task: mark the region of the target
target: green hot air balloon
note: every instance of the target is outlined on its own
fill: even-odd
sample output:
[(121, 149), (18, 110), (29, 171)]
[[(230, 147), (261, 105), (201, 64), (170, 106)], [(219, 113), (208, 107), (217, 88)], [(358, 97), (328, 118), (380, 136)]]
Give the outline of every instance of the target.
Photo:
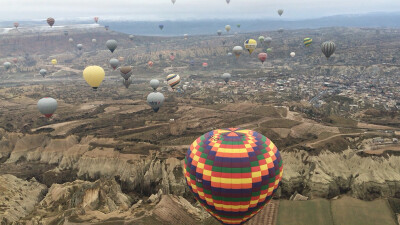
[(321, 48), (321, 49), (323, 53), (326, 57), (328, 60), (329, 58), (335, 51), (336, 47), (335, 43), (331, 41), (329, 41), (322, 43)]
[(309, 47), (312, 43), (312, 39), (307, 37), (308, 38), (304, 38), (303, 42), (306, 47)]

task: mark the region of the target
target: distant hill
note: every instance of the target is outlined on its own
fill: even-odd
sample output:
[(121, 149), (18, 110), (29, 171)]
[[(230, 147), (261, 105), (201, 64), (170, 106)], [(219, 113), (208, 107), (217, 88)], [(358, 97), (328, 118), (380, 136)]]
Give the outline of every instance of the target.
[[(326, 27), (358, 27), (381, 28), (400, 28), (400, 12), (396, 13), (374, 13), (355, 15), (338, 15), (313, 19), (299, 20), (273, 20), (269, 19), (251, 20), (241, 20), (237, 19), (231, 20), (210, 20), (182, 21), (114, 21), (100, 20), (102, 26), (108, 25), (112, 30), (130, 34), (143, 35), (168, 36), (180, 36), (184, 34), (195, 35), (203, 35), (216, 34), (216, 30), (224, 30), (225, 25), (230, 24), (232, 28), (231, 33), (238, 32), (250, 32), (276, 30), (280, 28), (289, 29), (303, 29), (308, 28), (312, 29)], [(92, 20), (82, 20), (56, 21), (56, 26), (83, 23), (93, 24)], [(44, 20), (42, 21), (19, 21), (21, 27), (41, 25), (46, 24)], [(13, 21), (4, 21), (0, 23), (0, 27), (12, 27)], [(164, 28), (162, 31), (158, 28), (158, 24), (163, 24)], [(240, 28), (235, 27), (237, 24), (241, 24)]]

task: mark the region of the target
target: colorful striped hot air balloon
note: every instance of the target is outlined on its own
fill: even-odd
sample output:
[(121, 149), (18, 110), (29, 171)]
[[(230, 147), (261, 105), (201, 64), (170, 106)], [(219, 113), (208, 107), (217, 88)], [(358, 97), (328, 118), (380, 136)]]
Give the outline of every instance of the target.
[(261, 134), (251, 130), (235, 128), (221, 129), (208, 132), (195, 140), (191, 145), (186, 155), (184, 163), (184, 175), (190, 190), (193, 192), (194, 196), (209, 213), (223, 224), (243, 224), (255, 215), (269, 202), (279, 186), (282, 178), (283, 166), (282, 160), (279, 152), (277, 148), (271, 140)]
[(170, 74), (167, 76), (167, 80), (168, 86), (169, 84), (171, 88), (174, 89), (175, 89), (178, 84), (180, 83), (180, 76), (177, 74)]
[(312, 39), (310, 38), (304, 38), (303, 42), (306, 47), (309, 47), (312, 43)]

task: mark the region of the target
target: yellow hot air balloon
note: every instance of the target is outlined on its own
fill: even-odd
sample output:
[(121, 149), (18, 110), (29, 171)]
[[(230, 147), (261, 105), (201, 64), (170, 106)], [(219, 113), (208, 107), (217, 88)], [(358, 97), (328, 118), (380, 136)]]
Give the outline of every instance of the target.
[(249, 55), (250, 54), (256, 49), (257, 45), (257, 44), (256, 40), (252, 39), (249, 39), (245, 41), (244, 44), (245, 49), (249, 51)]
[(90, 86), (95, 90), (100, 86), (105, 77), (105, 74), (104, 69), (98, 66), (87, 66), (83, 72), (83, 77)]
[(54, 66), (55, 65), (57, 64), (57, 60), (56, 59), (52, 59), (51, 62)]

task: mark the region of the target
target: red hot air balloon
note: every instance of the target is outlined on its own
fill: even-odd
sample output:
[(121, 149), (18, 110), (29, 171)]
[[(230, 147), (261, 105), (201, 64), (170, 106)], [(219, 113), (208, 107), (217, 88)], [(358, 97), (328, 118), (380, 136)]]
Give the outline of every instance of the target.
[(55, 19), (51, 17), (50, 16), (47, 20), (47, 22), (51, 28), (54, 24), (55, 22)]
[(149, 67), (152, 67), (154, 63), (151, 61), (149, 61), (148, 64)]
[(207, 68), (208, 67), (208, 63), (207, 62), (203, 62), (202, 65), (203, 68)]
[(99, 17), (94, 17), (95, 24), (96, 23), (98, 23)]
[(259, 212), (269, 202), (281, 183), (283, 169), (283, 165), (280, 153), (274, 143), (262, 134), (251, 130), (236, 128), (229, 128), (227, 129), (218, 129), (207, 133), (196, 139), (191, 145), (186, 154), (183, 169), (187, 184), (197, 201), (215, 218), (225, 225), (238, 224), (243, 224)]
[(267, 58), (267, 53), (260, 53), (258, 54), (258, 58), (263, 64)]
[(14, 24), (13, 24), (15, 28), (18, 28), (19, 27), (19, 23), (18, 22), (14, 22)]
[(14, 63), (15, 65), (18, 61), (18, 58), (13, 58), (12, 60)]
[(173, 61), (174, 61), (175, 57), (172, 53), (170, 56), (170, 60)]

